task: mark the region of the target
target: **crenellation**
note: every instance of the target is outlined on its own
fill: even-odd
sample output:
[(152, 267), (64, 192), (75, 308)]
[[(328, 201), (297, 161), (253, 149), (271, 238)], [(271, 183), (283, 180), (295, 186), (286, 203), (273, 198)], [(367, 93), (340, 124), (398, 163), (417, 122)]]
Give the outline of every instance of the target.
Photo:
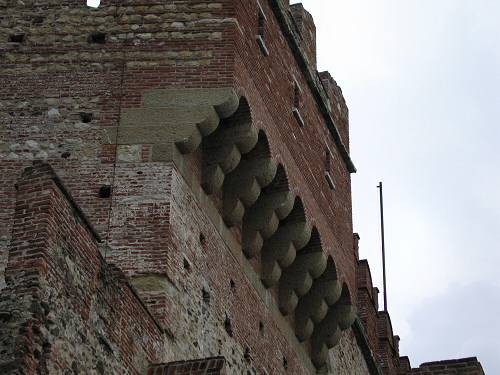
[(310, 67), (316, 70), (317, 63), (316, 50), (316, 29), (313, 18), (309, 12), (307, 12), (301, 3), (290, 5), (290, 13), (296, 26), (300, 38), (299, 43), (305, 51)]

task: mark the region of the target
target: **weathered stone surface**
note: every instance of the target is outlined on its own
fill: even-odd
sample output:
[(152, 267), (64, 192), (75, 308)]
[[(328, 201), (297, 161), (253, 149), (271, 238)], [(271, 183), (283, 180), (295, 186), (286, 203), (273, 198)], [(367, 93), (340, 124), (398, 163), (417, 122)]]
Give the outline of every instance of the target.
[(371, 373), (363, 358), (363, 354), (359, 347), (354, 335), (351, 331), (346, 331), (341, 337), (338, 345), (331, 349), (329, 356), (330, 360), (329, 373), (339, 375), (362, 375)]

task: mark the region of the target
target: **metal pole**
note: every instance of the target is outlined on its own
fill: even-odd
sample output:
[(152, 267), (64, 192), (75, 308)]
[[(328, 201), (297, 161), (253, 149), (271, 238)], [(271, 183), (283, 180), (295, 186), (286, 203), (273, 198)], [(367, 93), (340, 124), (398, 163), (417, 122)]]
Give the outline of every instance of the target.
[(381, 226), (381, 231), (382, 253), (383, 276), (383, 283), (384, 305), (384, 311), (387, 312), (387, 299), (386, 276), (386, 271), (385, 252), (385, 248), (384, 225), (383, 202), (383, 189), (382, 182), (380, 182), (378, 186), (379, 190), (380, 200), (380, 204)]

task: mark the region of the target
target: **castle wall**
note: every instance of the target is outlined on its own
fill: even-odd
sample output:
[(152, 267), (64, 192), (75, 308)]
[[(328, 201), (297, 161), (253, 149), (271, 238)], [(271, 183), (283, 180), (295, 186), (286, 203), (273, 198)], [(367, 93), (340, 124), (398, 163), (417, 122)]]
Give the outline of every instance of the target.
[[(130, 287), (122, 272), (106, 263), (99, 252), (96, 234), (50, 167), (44, 164), (38, 164), (26, 170), (18, 184), (13, 236), (8, 255), (7, 284), (1, 295), (3, 349), (7, 349), (0, 360), (0, 367), (8, 374), (22, 367), (27, 374), (36, 372), (58, 374), (69, 369), (99, 374), (112, 373), (144, 374), (151, 363), (178, 361), (182, 359), (221, 356), (225, 357), (229, 374), (254, 373), (314, 373), (304, 355), (303, 349), (284, 322), (263, 289), (256, 293), (260, 281), (249, 277), (253, 271), (219, 236), (212, 223), (191, 194), (189, 186), (175, 169), (171, 169), (171, 215), (173, 224), (185, 230), (173, 231), (182, 237), (172, 238), (173, 253), (171, 279), (149, 276), (132, 278)], [(347, 374), (365, 374), (366, 365), (352, 333), (348, 332), (342, 338), (341, 347), (330, 353), (333, 372), (340, 368)], [(135, 294), (135, 287), (154, 289), (157, 283), (162, 283), (170, 301), (163, 314), (170, 320), (165, 333)]]
[[(207, 358), (202, 365), (223, 363), (209, 358), (225, 358), (228, 373), (279, 373), (397, 374), (401, 368), (397, 336), (393, 336), (389, 314), (380, 311), (366, 261), (358, 261), (357, 241), (352, 232), (350, 173), (356, 171), (349, 156), (348, 110), (340, 89), (329, 72), (316, 73), (314, 20), (301, 6), (278, 0), (163, 1), (103, 0), (97, 9), (87, 8), (84, 1), (29, 0), (21, 2), (0, 1), (0, 196), (0, 291), (7, 316), (2, 329), (14, 339), (1, 342), (7, 348), (0, 364), (10, 371), (24, 365), (28, 371), (58, 373), (82, 364), (96, 373), (139, 373), (164, 372), (189, 360)], [(39, 164), (20, 175), (35, 160), (46, 160), (58, 174)], [(30, 186), (36, 173), (45, 174), (44, 186)], [(25, 248), (24, 242), (40, 246), (40, 252)], [(46, 242), (38, 243), (38, 228)], [(24, 193), (31, 199), (26, 209)]]
[(27, 169), (18, 182), (11, 243), (9, 247), (6, 274), (7, 285), (0, 293), (0, 373), (5, 374), (66, 374), (70, 371), (97, 374), (117, 373), (130, 374), (144, 374), (150, 363), (158, 360), (162, 354), (161, 330), (128, 284), (120, 270), (105, 263), (99, 252), (97, 236), (50, 167), (41, 163)]
[(415, 368), (401, 374), (433, 375), (485, 375), (481, 365), (475, 356), (470, 358), (466, 358), (453, 360), (448, 360), (424, 363), (419, 366), (419, 368)]
[(378, 311), (378, 290), (373, 287), (371, 275), (369, 266), (367, 260), (361, 260), (358, 267), (358, 292), (357, 307), (358, 315), (364, 326), (367, 334), (368, 339), (372, 348), (376, 348), (378, 343), (378, 338), (377, 325), (378, 321), (377, 317)]
[[(326, 252), (332, 254), (342, 276), (349, 284), (351, 293), (355, 294), (355, 277), (356, 261), (352, 251), (352, 214), (350, 186), (350, 173), (326, 124), (315, 97), (309, 88), (309, 84), (288, 43), (274, 14), (272, 2), (261, 2), (262, 8), (266, 14), (266, 45), (270, 55), (266, 57), (261, 54), (255, 41), (255, 33), (258, 7), (252, 2), (240, 1), (237, 7), (239, 23), (242, 30), (241, 37), (236, 40), (237, 53), (235, 66), (237, 82), (250, 102), (254, 122), (257, 127), (265, 129), (269, 137), (273, 156), (286, 167), (291, 189), (302, 197), (308, 218), (313, 224), (318, 226)], [(300, 127), (292, 112), (294, 105), (294, 81), (297, 81), (302, 91), (299, 110), (305, 125)], [(325, 153), (327, 147), (331, 153), (331, 171), (336, 190), (331, 190), (325, 178), (326, 162)], [(312, 66), (307, 68), (313, 70)]]
[(359, 344), (354, 336), (353, 332), (349, 332), (343, 336), (340, 342), (336, 347), (332, 349), (330, 355), (331, 359), (330, 361), (331, 365), (330, 372), (331, 374), (346, 375), (355, 375), (376, 374), (369, 366), (366, 361), (366, 358), (359, 346)]
[[(299, 66), (277, 19), (278, 3), (236, 1), (164, 3), (103, 1), (98, 9), (87, 8), (81, 1), (63, 2), (46, 1), (20, 4), (0, 4), (6, 10), (0, 29), (3, 45), (1, 106), (2, 126), (2, 167), (6, 177), (2, 182), (2, 195), (7, 197), (2, 212), (3, 269), (10, 240), (15, 199), (14, 184), (21, 170), (35, 158), (49, 161), (104, 241), (102, 252), (105, 258), (118, 266), (129, 278), (159, 325), (174, 337), (183, 337), (171, 359), (182, 360), (187, 357), (220, 355), (214, 338), (227, 335), (221, 332), (222, 307), (232, 306), (227, 296), (220, 299), (218, 310), (211, 311), (210, 318), (192, 313), (200, 310), (200, 285), (208, 283), (204, 275), (214, 273), (213, 291), (226, 290), (227, 280), (218, 269), (197, 269), (198, 263), (193, 253), (196, 241), (187, 242), (187, 228), (194, 228), (199, 220), (197, 206), (184, 207), (179, 201), (186, 189), (197, 190), (203, 175), (200, 154), (160, 160), (154, 141), (136, 141), (144, 134), (127, 126), (135, 108), (141, 108), (150, 90), (176, 87), (180, 89), (232, 87), (248, 101), (253, 127), (266, 131), (273, 160), (284, 166), (291, 192), (301, 197), (309, 225), (318, 227), (323, 250), (334, 258), (340, 281), (346, 282), (355, 300), (355, 260), (353, 256), (349, 169), (317, 103), (329, 97), (325, 91), (319, 99), (310, 88), (321, 89), (320, 80), (311, 83), (309, 75), (315, 68)], [(273, 372), (302, 365), (293, 358), (308, 356), (310, 343), (299, 344), (293, 333), (294, 317), (279, 315), (277, 288), (266, 290), (258, 278), (259, 264), (238, 264), (231, 264), (228, 269), (247, 268), (245, 294), (259, 296), (252, 306), (261, 306), (258, 314), (265, 325), (273, 326), (275, 318), (282, 323), (279, 331), (269, 328), (268, 347), (242, 341), (237, 356), (240, 360), (246, 347), (261, 351), (257, 363), (268, 363)], [(237, 228), (226, 230), (219, 215), (211, 215), (212, 225), (203, 236), (225, 237), (225, 250), (212, 264), (228, 259), (227, 242), (232, 243), (232, 257), (241, 258), (241, 234)], [(238, 322), (248, 322), (244, 301), (232, 314), (236, 332), (245, 332), (241, 337), (252, 337), (254, 327), (238, 328)], [(264, 56), (255, 38), (259, 11), (265, 16), (265, 41), (270, 56)], [(179, 178), (175, 171), (179, 164), (189, 165), (182, 175), (192, 174), (199, 182), (178, 190), (173, 189)], [(207, 320), (213, 335), (199, 343), (194, 337), (200, 332), (197, 319)], [(177, 290), (186, 278), (186, 261), (193, 267), (193, 289)], [(325, 175), (327, 149), (335, 188), (329, 187)], [(301, 47), (312, 57), (315, 48), (306, 37)], [(203, 202), (207, 196), (193, 192), (190, 202)], [(300, 372), (311, 371), (311, 362), (307, 358), (300, 363), (307, 365)], [(196, 344), (213, 348), (211, 352), (196, 351)], [(300, 112), (303, 125), (291, 110), (296, 107)], [(313, 27), (312, 19), (306, 17), (304, 26)], [(215, 211), (221, 209), (215, 197)], [(271, 320), (269, 310), (275, 315)]]
[[(151, 150), (147, 144), (120, 147), (116, 150), (115, 141), (118, 121), (124, 109), (140, 106), (144, 91), (160, 87), (234, 87), (248, 98), (256, 126), (267, 130), (274, 159), (285, 164), (293, 191), (300, 194), (305, 203), (306, 213), (311, 223), (318, 226), (326, 251), (334, 256), (342, 278), (346, 280), (355, 298), (355, 260), (352, 254), (352, 229), (349, 173), (331, 135), (324, 124), (323, 116), (301, 70), (298, 66), (269, 4), (262, 2), (262, 8), (266, 16), (266, 41), (270, 54), (267, 58), (262, 55), (255, 40), (258, 3), (232, 1), (161, 4), (105, 1), (96, 11), (82, 6), (84, 2), (75, 1), (66, 3), (45, 1), (31, 4), (9, 6), (2, 23), (1, 38), (8, 42), (15, 35), (25, 35), (22, 43), (7, 42), (1, 46), (5, 54), (2, 63), (2, 158), (4, 165), (13, 164), (3, 189), (9, 198), (3, 211), (3, 243), (8, 245), (9, 219), (12, 209), (12, 185), (18, 170), (34, 159), (49, 160), (103, 237), (120, 242), (119, 232), (108, 236), (111, 203), (105, 198), (97, 198), (101, 186), (114, 184), (121, 168), (113, 165), (115, 158), (142, 163), (150, 161)], [(294, 80), (301, 88), (300, 113), (306, 123), (302, 129), (292, 114)], [(331, 153), (331, 169), (335, 190), (330, 189), (325, 179), (325, 151), (327, 146)], [(89, 38), (105, 37), (105, 43), (89, 43)], [(116, 190), (128, 190), (127, 181), (121, 180)], [(89, 123), (81, 119), (87, 114), (93, 116)], [(114, 241), (113, 246), (127, 247)], [(149, 164), (146, 169), (154, 170), (155, 166)], [(12, 98), (13, 91), (21, 101)], [(128, 262), (121, 267), (127, 272)]]
[[(221, 2), (171, 4), (122, 2), (104, 2), (100, 8), (94, 9), (85, 6), (85, 1), (39, 1), (10, 4), (0, 3), (3, 14), (0, 27), (1, 51), (0, 96), (1, 136), (0, 153), (5, 177), (2, 181), (2, 204), (0, 237), (3, 251), (8, 244), (14, 200), (13, 185), (22, 168), (30, 164), (33, 159), (49, 160), (101, 235), (106, 238), (109, 224), (110, 200), (98, 196), (101, 185), (112, 185), (116, 146), (113, 139), (122, 108), (136, 105), (141, 101), (143, 89), (163, 85), (200, 86), (231, 85), (233, 80), (231, 73), (231, 32), (221, 32), (234, 27), (234, 19), (225, 17), (230, 9)], [(105, 36), (105, 44), (88, 41), (93, 37)], [(24, 35), (22, 43), (11, 42), (16, 35)], [(143, 147), (142, 155), (148, 155), (147, 145)], [(136, 160), (125, 150), (125, 158)], [(215, 18), (222, 22), (210, 23)]]

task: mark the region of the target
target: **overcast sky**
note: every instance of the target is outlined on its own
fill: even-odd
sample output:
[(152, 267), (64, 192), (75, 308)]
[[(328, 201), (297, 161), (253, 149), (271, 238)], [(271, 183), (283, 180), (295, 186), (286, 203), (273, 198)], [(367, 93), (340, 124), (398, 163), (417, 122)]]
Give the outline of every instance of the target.
[(488, 375), (500, 374), (500, 278), (498, 268), (500, 261), (500, 90), (500, 0), (302, 0), (303, 5), (314, 15), (317, 29), (319, 70), (329, 70), (342, 88), (350, 110), (351, 152), (359, 173), (353, 175), (354, 227), (361, 237), (361, 256), (369, 260), (375, 281), (381, 289), (380, 239), (377, 183), (381, 179), (384, 183), (389, 308), (395, 333), (401, 336), (401, 355), (409, 355), (414, 368), (422, 362), (477, 355)]

